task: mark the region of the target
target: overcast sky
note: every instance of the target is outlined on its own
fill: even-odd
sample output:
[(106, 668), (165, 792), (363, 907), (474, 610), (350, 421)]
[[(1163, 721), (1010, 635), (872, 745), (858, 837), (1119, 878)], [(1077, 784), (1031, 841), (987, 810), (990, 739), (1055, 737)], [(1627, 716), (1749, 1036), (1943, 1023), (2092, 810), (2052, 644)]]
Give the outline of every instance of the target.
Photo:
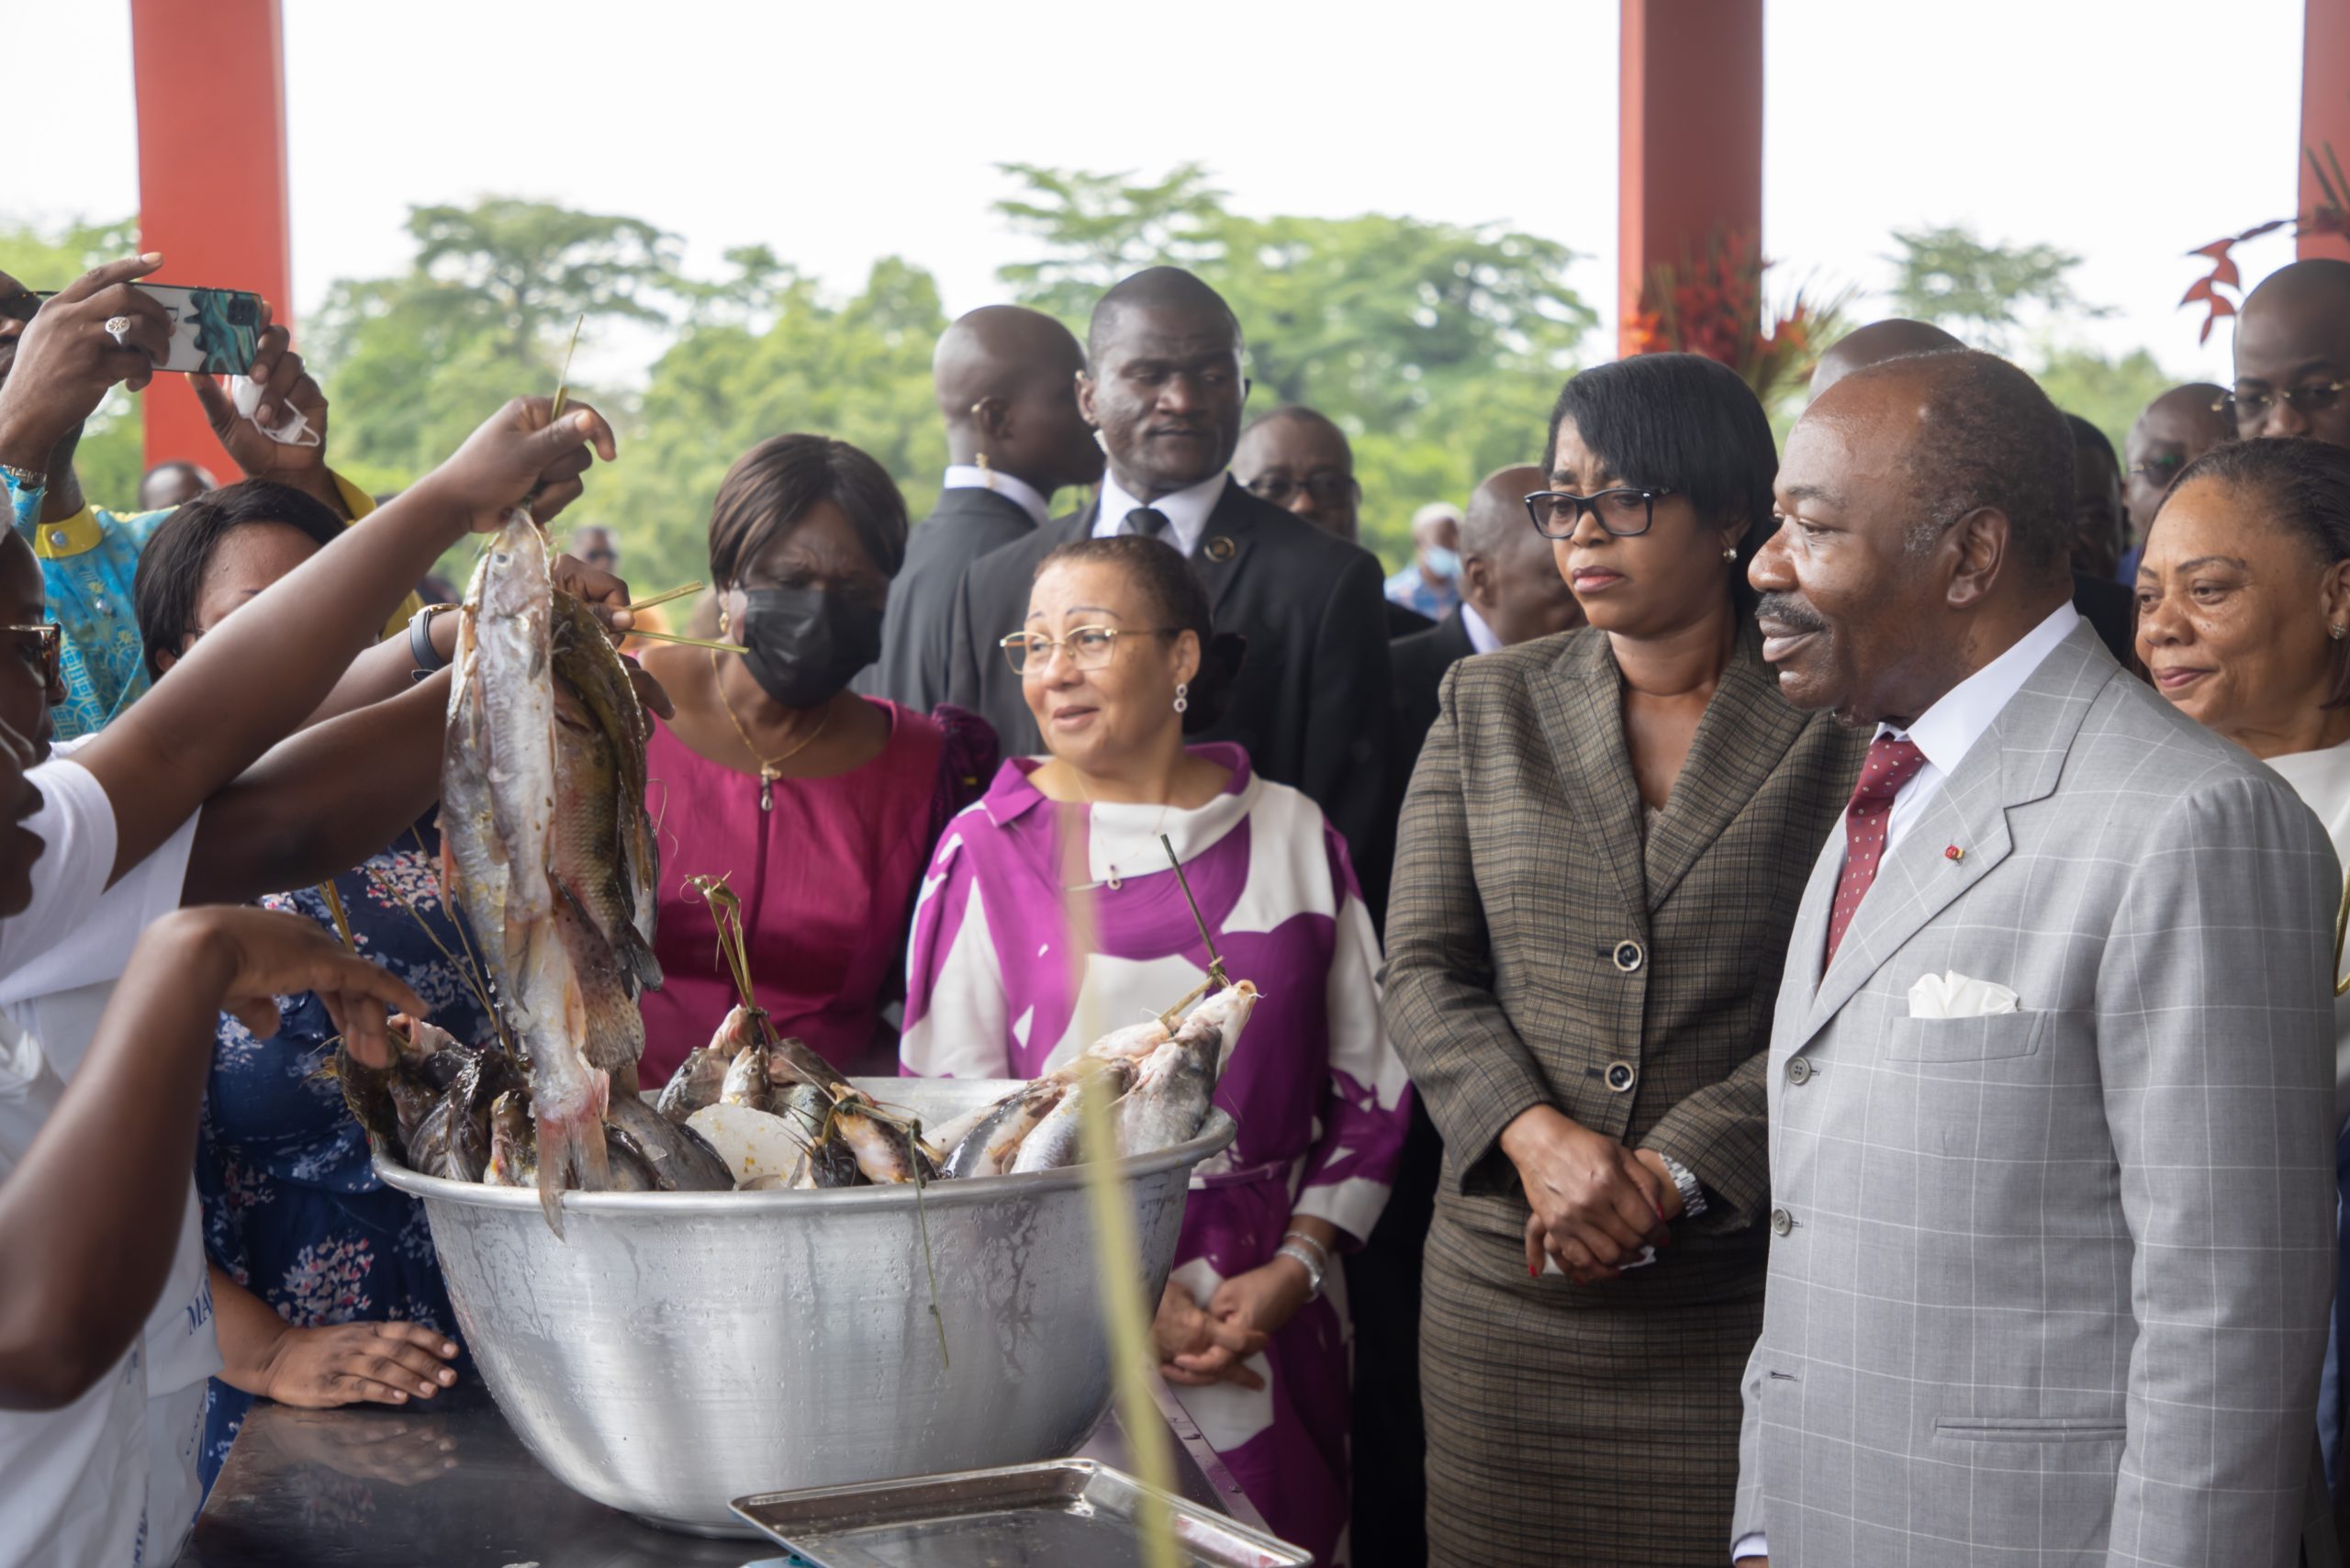
[[(405, 263), (408, 206), (509, 193), (643, 218), (685, 236), (688, 265), (711, 271), (726, 247), (760, 241), (834, 286), (855, 288), (876, 256), (901, 253), (936, 274), (951, 314), (1001, 297), (992, 271), (1024, 249), (990, 212), (1004, 160), (1156, 174), (1186, 158), (1207, 163), (1238, 211), (1343, 216), (1373, 209), (1462, 223), (1501, 222), (1561, 240), (1583, 254), (1576, 283), (1613, 325), (1617, 6), (1608, 1), (1400, 6), (1196, 0), (1178, 9), (1052, 1), (866, 4), (446, 0), (285, 0), (296, 297), (308, 308), (336, 276), (388, 274)], [(1881, 286), (1891, 228), (1963, 221), (1991, 239), (2056, 244), (2083, 255), (2079, 292), (2117, 313), (2076, 327), (2109, 350), (2143, 345), (2181, 374), (2227, 380), (2225, 326), (2199, 351), (2196, 316), (2173, 307), (2197, 272), (2191, 247), (2290, 210), (2295, 194), (2302, 0), (2138, 0), (2127, 8), (2035, 0), (1974, 0), (1963, 6), (1863, 0), (1778, 0), (1768, 11), (1764, 245), (1783, 279)], [(86, 0), (19, 17), (13, 34), (28, 61), (0, 90), (10, 124), (44, 129), (12, 163), (0, 218), (117, 217), (137, 202), (128, 5)], [(2289, 258), (2289, 241), (2272, 237), (2242, 252), (2248, 280)]]

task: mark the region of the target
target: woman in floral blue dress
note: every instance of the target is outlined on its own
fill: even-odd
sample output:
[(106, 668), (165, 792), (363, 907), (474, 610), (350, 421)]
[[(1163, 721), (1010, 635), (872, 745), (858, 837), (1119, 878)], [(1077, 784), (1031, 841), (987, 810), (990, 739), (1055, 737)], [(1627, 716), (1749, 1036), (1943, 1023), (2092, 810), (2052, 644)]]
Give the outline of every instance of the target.
[[(200, 1137), (196, 1173), (224, 1372), (212, 1383), (199, 1475), (208, 1490), (254, 1397), (308, 1407), (426, 1400), (457, 1380), (460, 1348), (421, 1206), (375, 1182), (364, 1134), (347, 1111), (329, 1067), (336, 1030), (315, 995), (281, 998), (282, 1028), (265, 1042), (224, 1014), (218, 1031)], [(195, 641), (340, 533), (342, 524), (310, 498), (278, 486), (249, 482), (204, 496), (169, 515), (144, 550), (133, 595), (149, 674), (159, 678)], [(437, 838), (428, 815), (422, 823), (333, 883), (359, 952), (399, 974), (430, 1007), (431, 1022), (468, 1045), (487, 1038), (489, 1024), (456, 956), (468, 951), (455, 916), (440, 901)], [(324, 892), (312, 887), (262, 901), (335, 928)], [(406, 658), (390, 678), (407, 689)]]
[[(198, 1147), (197, 1181), (226, 1372), (213, 1382), (200, 1473), (208, 1490), (256, 1394), (310, 1406), (369, 1400), (395, 1405), (430, 1397), (459, 1374), (441, 1358), (459, 1355), (453, 1320), (420, 1204), (380, 1184), (372, 1172), (365, 1135), (344, 1107), (337, 1082), (320, 1070), (332, 1059), (334, 1027), (314, 995), (284, 1000), (281, 1031), (264, 1042), (223, 1014)], [(433, 1023), (468, 1044), (488, 1038), (489, 1022), (460, 970), (444, 954), (464, 953), (456, 914), (440, 901), (438, 836), (428, 823), (334, 882), (360, 952), (400, 975), (432, 1009)], [(323, 893), (310, 889), (262, 901), (333, 925)]]

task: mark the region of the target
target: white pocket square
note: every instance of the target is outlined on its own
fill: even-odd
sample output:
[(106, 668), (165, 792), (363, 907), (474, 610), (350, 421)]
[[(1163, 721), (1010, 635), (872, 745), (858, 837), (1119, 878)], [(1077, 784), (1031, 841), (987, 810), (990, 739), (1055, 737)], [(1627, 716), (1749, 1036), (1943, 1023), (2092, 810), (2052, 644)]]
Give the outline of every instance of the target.
[(1909, 1016), (1918, 1019), (1958, 1019), (2009, 1014), (2018, 1011), (2018, 993), (1993, 982), (1969, 978), (1951, 970), (1941, 975), (1924, 974), (1913, 984), (1908, 992)]

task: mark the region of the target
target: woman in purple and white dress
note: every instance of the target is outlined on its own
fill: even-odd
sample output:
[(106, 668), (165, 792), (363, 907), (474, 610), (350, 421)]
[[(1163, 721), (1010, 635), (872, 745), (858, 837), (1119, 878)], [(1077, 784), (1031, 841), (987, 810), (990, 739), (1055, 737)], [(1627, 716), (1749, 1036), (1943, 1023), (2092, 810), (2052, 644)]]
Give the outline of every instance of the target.
[[(1179, 554), (1153, 538), (1076, 541), (1040, 564), (1026, 621), (1005, 643), (1051, 755), (1007, 761), (985, 796), (949, 823), (925, 876), (913, 924), (901, 1061), (913, 1074), (1031, 1078), (1069, 1058), (1101, 1034), (1169, 1008), (1205, 980), (1208, 954), (1159, 838), (1171, 842), (1227, 973), (1264, 993), (1225, 1068), (1214, 1100), (1239, 1123), (1235, 1145), (1194, 1177), (1172, 1276), (1154, 1325), (1162, 1373), (1274, 1529), (1331, 1564), (1347, 1561), (1348, 1333), (1335, 1250), (1359, 1245), (1378, 1218), (1408, 1119), (1408, 1081), (1381, 1023), (1377, 943), (1341, 837), (1301, 792), (1256, 776), (1237, 745), (1184, 746), (1184, 730), (1206, 723), (1232, 660), (1218, 656), (1204, 591)], [(1080, 966), (1070, 954), (1069, 909), (1080, 906), (1091, 935)]]

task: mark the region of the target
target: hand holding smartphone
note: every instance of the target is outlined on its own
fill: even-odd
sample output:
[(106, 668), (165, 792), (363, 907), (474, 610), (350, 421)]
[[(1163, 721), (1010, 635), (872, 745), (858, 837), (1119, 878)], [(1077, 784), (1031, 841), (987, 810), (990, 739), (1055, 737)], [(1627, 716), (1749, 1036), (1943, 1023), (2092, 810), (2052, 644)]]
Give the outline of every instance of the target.
[[(157, 370), (204, 375), (241, 375), (250, 374), (268, 316), (261, 296), (246, 291), (139, 282), (130, 286), (160, 304), (173, 326), (165, 357), (156, 364)], [(44, 292), (35, 297), (44, 301), (51, 296)]]

